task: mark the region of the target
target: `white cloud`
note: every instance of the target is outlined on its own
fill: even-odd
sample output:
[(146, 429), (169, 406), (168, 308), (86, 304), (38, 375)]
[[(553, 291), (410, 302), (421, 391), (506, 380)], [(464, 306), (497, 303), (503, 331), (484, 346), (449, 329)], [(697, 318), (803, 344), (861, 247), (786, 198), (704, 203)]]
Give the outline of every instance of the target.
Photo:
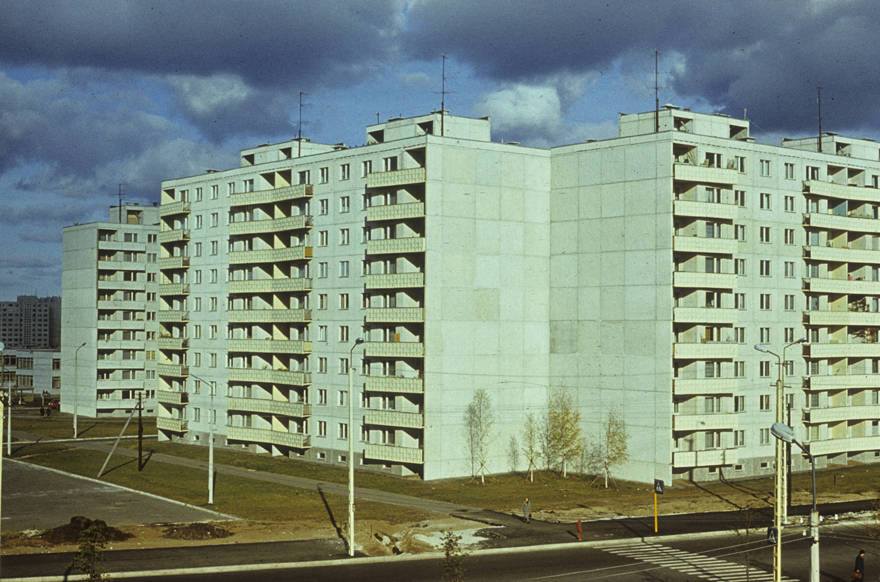
[(253, 97), (253, 91), (240, 77), (230, 74), (214, 74), (209, 76), (181, 75), (169, 75), (165, 79), (174, 92), (179, 103), (182, 108), (199, 117), (211, 115), (219, 109), (237, 108)]

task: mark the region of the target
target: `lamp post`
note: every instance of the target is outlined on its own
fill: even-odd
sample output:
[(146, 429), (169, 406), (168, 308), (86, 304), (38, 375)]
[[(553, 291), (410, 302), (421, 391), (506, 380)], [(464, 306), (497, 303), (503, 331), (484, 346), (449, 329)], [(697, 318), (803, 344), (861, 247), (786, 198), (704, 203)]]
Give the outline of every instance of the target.
[(364, 343), (364, 338), (357, 338), (350, 350), (349, 367), (349, 389), (348, 393), (349, 405), (348, 439), (349, 443), (348, 457), (349, 473), (349, 491), (348, 508), (349, 512), (348, 529), (348, 550), (349, 556), (354, 556), (354, 447), (353, 443), (354, 437), (354, 417), (353, 408), (354, 404), (353, 385), (353, 376), (354, 372), (353, 359), (353, 350), (359, 345)]
[(85, 341), (75, 350), (75, 366), (74, 370), (75, 376), (74, 401), (73, 433), (73, 437), (74, 439), (78, 438), (78, 392), (79, 388), (78, 365), (78, 353), (81, 348), (85, 347), (86, 343)]
[(209, 433), (209, 448), (208, 471), (208, 504), (213, 506), (214, 500), (214, 481), (213, 477), (214, 469), (214, 397), (216, 382), (208, 382), (191, 373), (190, 376), (194, 379), (204, 383), (209, 387), (210, 393), (210, 401), (209, 420), (210, 424)]
[(795, 439), (793, 428), (780, 423), (774, 423), (770, 430), (774, 437), (781, 442), (794, 443), (807, 455), (811, 463), (812, 475), (812, 507), (810, 515), (811, 541), (811, 571), (810, 582), (819, 582), (820, 565), (819, 560), (819, 536), (818, 532), (819, 516), (817, 508), (816, 491), (816, 482), (815, 461), (808, 449)]
[[(781, 540), (782, 526), (787, 519), (787, 505), (785, 499), (786, 485), (785, 458), (785, 447), (781, 441), (777, 441), (775, 455), (775, 481), (774, 516), (774, 527), (777, 532), (777, 540)], [(758, 351), (774, 355), (778, 361), (778, 373), (776, 385), (776, 422), (784, 425), (784, 360), (785, 350), (794, 345), (805, 342), (807, 338), (802, 338), (785, 346), (782, 351), (782, 356), (771, 351), (762, 344), (757, 344), (753, 347)], [(781, 543), (777, 542), (774, 548), (774, 582), (781, 582)]]

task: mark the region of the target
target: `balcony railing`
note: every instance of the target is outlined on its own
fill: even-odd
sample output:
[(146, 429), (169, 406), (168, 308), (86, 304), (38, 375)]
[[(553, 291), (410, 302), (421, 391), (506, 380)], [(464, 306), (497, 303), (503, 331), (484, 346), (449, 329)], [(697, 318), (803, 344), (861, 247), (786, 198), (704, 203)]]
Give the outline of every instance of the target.
[(398, 357), (402, 358), (417, 357), (424, 357), (424, 344), (420, 342), (365, 342), (365, 355), (368, 357)]
[(369, 323), (383, 323), (390, 322), (413, 323), (423, 323), (425, 319), (424, 308), (410, 307), (408, 308), (368, 308), (366, 311), (365, 321)]
[(254, 234), (286, 231), (291, 230), (298, 230), (312, 227), (312, 216), (308, 215), (296, 215), (288, 217), (276, 219), (270, 219), (235, 222), (229, 224), (229, 235), (235, 235)]
[(803, 225), (811, 227), (832, 230), (846, 231), (864, 233), (876, 233), (880, 232), (880, 222), (871, 216), (853, 215), (844, 216), (835, 214), (812, 212), (803, 215)]
[(734, 413), (708, 413), (706, 414), (683, 415), (679, 414), (673, 416), (673, 430), (678, 431), (732, 430), (738, 426), (738, 421), (739, 415)]
[(164, 296), (185, 295), (189, 294), (189, 285), (184, 283), (165, 283), (159, 285), (159, 294)]
[(157, 320), (162, 323), (187, 322), (189, 319), (189, 315), (188, 311), (176, 310), (157, 311)]
[(706, 166), (681, 163), (674, 163), (674, 179), (678, 180), (694, 182), (705, 184), (736, 184), (738, 180), (738, 171), (734, 169), (717, 168)]
[(365, 448), (364, 455), (366, 459), (374, 460), (387, 461), (395, 463), (416, 464), (424, 464), (424, 453), (423, 449), (399, 447), (390, 445), (367, 444)]
[(302, 386), (307, 385), (311, 383), (311, 374), (306, 372), (266, 369), (244, 368), (227, 368), (228, 379), (230, 382), (257, 383)]
[(173, 203), (161, 204), (159, 208), (159, 215), (163, 217), (176, 214), (189, 213), (191, 209), (190, 202), (186, 201), (178, 201)]
[(273, 203), (282, 201), (308, 197), (312, 197), (313, 189), (311, 184), (299, 184), (297, 185), (287, 186), (271, 189), (251, 192), (235, 193), (231, 195), (230, 206), (256, 205)]
[(231, 323), (245, 323), (249, 322), (262, 323), (266, 323), (275, 322), (279, 323), (290, 322), (306, 322), (311, 321), (311, 310), (303, 309), (263, 309), (259, 310), (231, 310), (227, 312), (228, 321)]
[(737, 252), (738, 241), (736, 239), (722, 238), (715, 238), (691, 236), (682, 236), (678, 235), (673, 237), (673, 251), (702, 254), (733, 254)]
[(684, 379), (678, 378), (673, 380), (673, 391), (675, 395), (696, 395), (705, 394), (712, 395), (731, 394), (738, 391), (740, 384), (740, 379), (732, 378), (702, 378)]
[(419, 183), (426, 180), (426, 168), (411, 168), (384, 172), (370, 173), (367, 178), (367, 188), (377, 188), (388, 187)]
[(367, 254), (397, 254), (425, 252), (426, 245), (424, 237), (411, 237), (405, 238), (374, 240), (367, 241)]
[(824, 278), (813, 277), (813, 278), (803, 278), (803, 290), (817, 293), (854, 294), (863, 295), (872, 294), (876, 293), (878, 282), (872, 281)]
[(366, 280), (366, 289), (418, 288), (424, 287), (425, 278), (424, 273), (417, 272), (415, 273), (406, 273), (384, 274), (367, 275)]
[(246, 251), (235, 251), (229, 253), (229, 263), (234, 264), (257, 263), (280, 262), (304, 260), (312, 258), (312, 247), (302, 246), (289, 247), (276, 249), (269, 249)]
[(740, 344), (731, 342), (684, 343), (681, 342), (673, 344), (673, 358), (680, 359), (716, 360), (723, 359), (733, 359), (739, 354)]
[(826, 423), (835, 423), (844, 421), (867, 420), (875, 420), (880, 419), (880, 406), (874, 405), (864, 405), (862, 406), (843, 406), (823, 408), (809, 408), (804, 410), (804, 422), (813, 424)]
[(186, 338), (160, 337), (158, 340), (158, 349), (179, 350), (187, 349), (189, 340)]
[(672, 310), (675, 323), (707, 323), (730, 324), (735, 323), (739, 318), (741, 313), (739, 309), (725, 308), (693, 307), (676, 307)]
[(179, 433), (183, 433), (188, 431), (188, 424), (186, 420), (176, 419), (172, 418), (156, 417), (156, 423), (157, 429)]
[(162, 244), (165, 243), (177, 242), (190, 240), (190, 229), (174, 229), (172, 230), (162, 230), (158, 235), (158, 243)]
[(393, 377), (377, 376), (367, 376), (365, 383), (365, 390), (373, 392), (398, 393), (424, 393), (424, 381), (420, 378)]
[(694, 272), (678, 271), (673, 273), (673, 285), (676, 287), (688, 288), (733, 289), (736, 285), (736, 279), (737, 275), (725, 273), (714, 273)]
[(821, 390), (863, 388), (880, 388), (880, 374), (835, 374), (837, 375), (807, 376), (803, 378), (806, 388), (810, 390)]
[(813, 456), (830, 455), (851, 452), (875, 451), (880, 450), (880, 436), (867, 436), (865, 437), (851, 437), (834, 439), (810, 441), (807, 446)]
[(189, 376), (189, 370), (188, 366), (173, 364), (158, 364), (157, 368), (159, 376), (180, 377), (185, 377)]
[(157, 402), (170, 405), (179, 406), (185, 405), (189, 403), (188, 396), (189, 396), (187, 392), (182, 392), (163, 390), (156, 390), (156, 398)]
[(880, 203), (880, 190), (874, 188), (858, 187), (839, 184), (816, 180), (808, 180), (804, 182), (804, 188), (806, 192), (813, 194), (866, 202)]
[(251, 339), (229, 339), (227, 352), (277, 353), (284, 354), (309, 354), (312, 350), (312, 345), (311, 341), (293, 340)]
[(804, 311), (804, 322), (810, 325), (827, 326), (873, 326), (880, 327), (880, 313), (876, 312), (846, 311)]
[(160, 258), (158, 261), (158, 267), (160, 270), (177, 269), (189, 268), (190, 264), (190, 260), (189, 257), (179, 256), (170, 257)]
[(673, 452), (673, 468), (679, 468), (714, 466), (724, 466), (738, 464), (738, 449), (734, 448), (727, 449), (712, 449), (699, 451), (683, 452)]
[(231, 281), (228, 284), (230, 293), (277, 293), (307, 291), (312, 288), (312, 278), (294, 277), (296, 278), (263, 279), (259, 280)]
[(372, 425), (419, 429), (424, 428), (424, 418), (423, 414), (391, 411), (385, 410), (368, 410), (365, 414), (365, 423)]
[(299, 449), (310, 448), (310, 436), (299, 433), (292, 433), (263, 429), (258, 429), (242, 427), (227, 426), (227, 440), (270, 444)]
[(703, 202), (683, 200), (674, 200), (674, 212), (675, 216), (701, 218), (713, 218), (725, 220), (732, 220), (737, 217), (738, 209), (736, 205), (730, 204)]
[(367, 221), (402, 220), (425, 217), (425, 206), (423, 202), (406, 203), (368, 207), (367, 211)]
[(311, 415), (311, 406), (308, 404), (266, 399), (261, 399), (230, 397), (228, 400), (228, 409), (259, 413), (303, 418)]
[(817, 359), (830, 358), (880, 358), (880, 343), (812, 343), (808, 344), (803, 344), (803, 353), (804, 357)]

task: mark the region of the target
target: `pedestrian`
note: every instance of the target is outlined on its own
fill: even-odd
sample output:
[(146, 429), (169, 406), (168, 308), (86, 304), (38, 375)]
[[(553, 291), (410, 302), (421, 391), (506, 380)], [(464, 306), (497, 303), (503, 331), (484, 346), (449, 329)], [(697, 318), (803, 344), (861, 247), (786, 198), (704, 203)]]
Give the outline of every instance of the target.
[(864, 580), (864, 560), (865, 550), (861, 548), (855, 560), (855, 566), (852, 575), (852, 580)]
[(526, 523), (530, 523), (530, 517), (531, 511), (529, 498), (527, 497), (523, 503), (521, 508), (523, 513), (524, 519)]
[(51, 407), (47, 407), (46, 410), (46, 419), (49, 419), (51, 415)]
[(42, 421), (45, 417), (45, 409), (41, 404), (40, 411), (40, 417)]
[(582, 520), (581, 522), (580, 518), (577, 522), (577, 535), (578, 541), (581, 541), (581, 535), (583, 532)]

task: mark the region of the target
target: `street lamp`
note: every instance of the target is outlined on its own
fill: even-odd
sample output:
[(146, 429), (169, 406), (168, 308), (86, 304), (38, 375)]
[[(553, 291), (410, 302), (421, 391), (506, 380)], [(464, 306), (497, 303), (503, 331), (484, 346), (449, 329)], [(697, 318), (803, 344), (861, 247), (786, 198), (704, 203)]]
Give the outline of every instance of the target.
[(811, 538), (811, 573), (810, 582), (819, 582), (820, 565), (819, 562), (819, 536), (818, 532), (819, 516), (817, 508), (816, 491), (816, 482), (815, 461), (809, 450), (796, 440), (793, 429), (786, 425), (777, 422), (773, 424), (770, 430), (774, 437), (781, 441), (788, 443), (795, 443), (808, 457), (811, 463), (812, 473), (812, 507), (810, 516)]
[(353, 445), (354, 419), (353, 406), (354, 406), (353, 383), (353, 375), (354, 371), (353, 360), (353, 350), (359, 345), (364, 343), (364, 338), (356, 338), (354, 344), (350, 349), (349, 368), (349, 388), (348, 392), (349, 406), (348, 438), (349, 444), (348, 458), (349, 472), (349, 498), (348, 508), (349, 512), (348, 531), (348, 544), (349, 556), (354, 556), (354, 443)]
[(78, 438), (78, 393), (79, 387), (78, 364), (78, 353), (80, 349), (86, 346), (86, 342), (84, 342), (75, 350), (75, 378), (74, 401), (73, 435), (74, 439)]
[(197, 381), (203, 382), (209, 387), (210, 393), (210, 401), (209, 420), (210, 424), (209, 433), (209, 448), (208, 471), (208, 504), (213, 506), (214, 500), (214, 409), (214, 395), (216, 382), (208, 382), (191, 373), (190, 376)]
[[(783, 521), (787, 521), (787, 504), (785, 500), (786, 485), (785, 458), (785, 448), (781, 441), (777, 441), (775, 455), (775, 488), (774, 511), (774, 527), (777, 532), (777, 539), (781, 539)], [(757, 344), (753, 347), (758, 351), (774, 355), (778, 361), (778, 375), (776, 385), (776, 422), (784, 425), (784, 362), (785, 350), (794, 345), (805, 342), (807, 338), (801, 338), (785, 346), (782, 351), (782, 356), (771, 351), (762, 344)], [(777, 543), (774, 547), (774, 582), (781, 582), (781, 544)]]

